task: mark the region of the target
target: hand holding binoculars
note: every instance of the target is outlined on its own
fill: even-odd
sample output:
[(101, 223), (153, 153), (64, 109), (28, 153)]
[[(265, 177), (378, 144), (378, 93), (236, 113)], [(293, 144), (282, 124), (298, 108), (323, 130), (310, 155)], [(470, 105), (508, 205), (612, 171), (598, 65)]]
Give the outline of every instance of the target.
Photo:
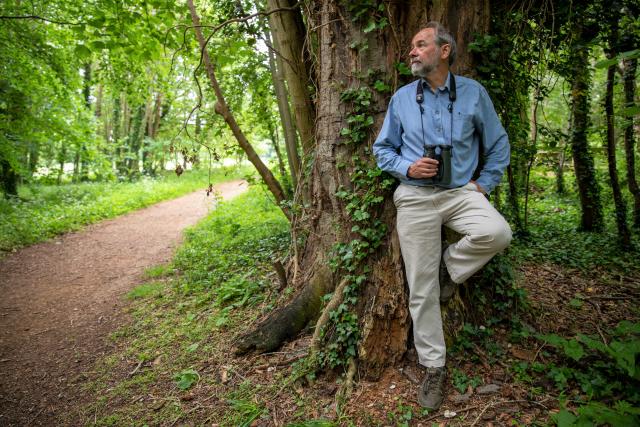
[[(424, 157), (434, 159), (439, 162), (437, 175), (431, 178), (426, 179), (429, 183), (445, 185), (449, 185), (451, 182), (451, 145), (424, 145)], [(438, 154), (436, 148), (440, 148), (440, 152)]]

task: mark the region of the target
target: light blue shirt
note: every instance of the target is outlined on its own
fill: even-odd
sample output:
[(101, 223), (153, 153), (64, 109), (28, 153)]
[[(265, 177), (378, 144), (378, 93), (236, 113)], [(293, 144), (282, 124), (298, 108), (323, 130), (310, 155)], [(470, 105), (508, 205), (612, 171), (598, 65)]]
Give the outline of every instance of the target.
[[(485, 163), (476, 182), (489, 194), (500, 182), (504, 171), (510, 161), (510, 148), (507, 135), (496, 113), (490, 98), (485, 88), (475, 80), (455, 75), (457, 99), (453, 104), (453, 113), (448, 112), (450, 73), (444, 85), (433, 92), (428, 84), (424, 83), (423, 114), (416, 100), (417, 85), (422, 79), (413, 82), (400, 88), (392, 97), (380, 132), (373, 146), (373, 151), (379, 167), (399, 179), (403, 183), (417, 186), (434, 185), (425, 180), (409, 178), (407, 172), (410, 165), (423, 156), (425, 143), (429, 145), (452, 145), (451, 183), (447, 188), (461, 187), (469, 182), (478, 164), (480, 140), (482, 144)], [(453, 115), (453, 127), (451, 120)]]

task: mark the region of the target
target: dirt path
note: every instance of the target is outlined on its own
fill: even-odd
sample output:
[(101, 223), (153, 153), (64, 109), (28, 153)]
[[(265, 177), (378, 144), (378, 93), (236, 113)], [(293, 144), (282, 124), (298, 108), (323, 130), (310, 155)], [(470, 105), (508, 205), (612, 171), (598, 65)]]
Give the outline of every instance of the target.
[[(192, 225), (206, 215), (213, 201), (201, 191), (174, 200), (163, 202), (121, 217), (90, 226), (82, 231), (60, 236), (51, 241), (26, 248), (0, 261), (0, 425), (54, 425), (54, 420), (82, 396), (82, 373), (90, 369), (96, 359), (107, 352), (110, 344), (105, 338), (125, 321), (122, 308), (126, 303), (122, 296), (141, 281), (144, 269), (169, 261), (185, 227)], [(215, 186), (225, 200), (246, 190), (246, 182), (234, 181)]]

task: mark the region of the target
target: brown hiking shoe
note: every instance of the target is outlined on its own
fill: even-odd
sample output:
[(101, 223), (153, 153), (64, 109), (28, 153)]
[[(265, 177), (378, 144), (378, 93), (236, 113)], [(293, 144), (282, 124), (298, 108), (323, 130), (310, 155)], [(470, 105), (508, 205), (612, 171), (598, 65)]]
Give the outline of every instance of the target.
[(440, 406), (443, 400), (444, 395), (443, 391), (445, 378), (446, 378), (446, 367), (438, 367), (436, 368), (426, 368), (426, 375), (422, 383), (418, 392), (418, 403), (427, 410), (437, 410)]
[[(439, 270), (440, 297), (440, 302), (445, 303), (449, 301), (453, 295), (456, 288), (456, 284), (451, 278), (443, 258), (441, 255), (441, 260)], [(442, 254), (443, 255), (449, 245), (444, 243), (443, 247)]]

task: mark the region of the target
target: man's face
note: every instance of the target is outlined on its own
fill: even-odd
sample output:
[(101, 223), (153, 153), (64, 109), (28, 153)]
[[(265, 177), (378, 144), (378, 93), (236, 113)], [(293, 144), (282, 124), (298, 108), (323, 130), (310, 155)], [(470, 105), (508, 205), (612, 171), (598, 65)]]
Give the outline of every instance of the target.
[(440, 62), (442, 53), (442, 47), (438, 47), (435, 41), (435, 29), (431, 28), (426, 28), (417, 33), (412, 39), (411, 48), (409, 55), (412, 74), (419, 77), (425, 77), (430, 73), (437, 68)]

